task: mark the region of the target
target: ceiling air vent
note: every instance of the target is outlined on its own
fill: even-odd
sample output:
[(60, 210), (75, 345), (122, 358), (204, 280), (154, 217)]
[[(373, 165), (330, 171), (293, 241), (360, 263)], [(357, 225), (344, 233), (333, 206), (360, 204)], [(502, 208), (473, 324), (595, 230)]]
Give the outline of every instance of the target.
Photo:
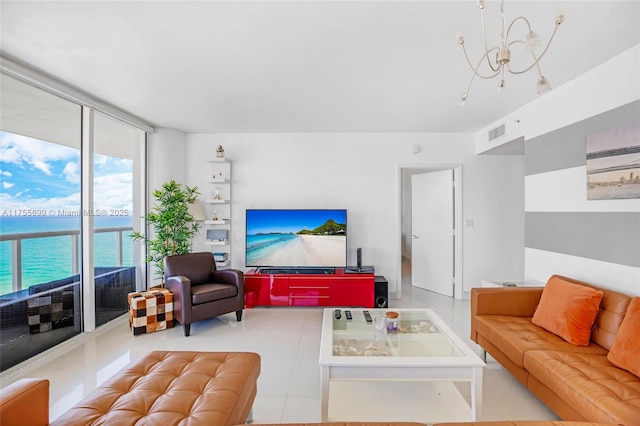
[(494, 129), (489, 131), (488, 136), (489, 134), (489, 141), (491, 141), (505, 134), (505, 124), (503, 124), (498, 127)]

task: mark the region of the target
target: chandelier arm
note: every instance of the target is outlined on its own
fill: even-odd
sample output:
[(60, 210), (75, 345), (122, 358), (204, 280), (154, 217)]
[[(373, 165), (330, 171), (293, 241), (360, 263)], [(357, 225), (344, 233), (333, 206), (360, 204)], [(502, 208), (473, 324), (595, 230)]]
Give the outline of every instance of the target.
[(540, 71), (539, 62), (535, 61), (534, 62), (533, 64), (532, 64), (527, 68), (523, 70), (519, 70), (515, 71), (510, 68), (510, 66), (508, 66), (508, 71), (512, 74), (516, 75), (523, 74), (527, 72), (533, 68), (535, 66), (537, 66), (538, 70), (539, 71)]
[(487, 62), (492, 71), (499, 71), (500, 67), (499, 65), (496, 67), (492, 64), (488, 53), (494, 50), (499, 48), (495, 47), (491, 49), (488, 49), (486, 33), (485, 25), (484, 12), (484, 8), (482, 8), (481, 10), (480, 8), (481, 14), (481, 22), (482, 32), (485, 50), (485, 55), (483, 56), (487, 58)]
[[(500, 69), (495, 72), (492, 76), (484, 76), (479, 73), (478, 74), (478, 70), (488, 52), (484, 54), (484, 56), (480, 58), (476, 67), (472, 68), (473, 72), (473, 73), (466, 90), (464, 94), (463, 101), (465, 101), (474, 80), (476, 76), (483, 79), (490, 79), (496, 76), (500, 71)], [(496, 48), (492, 49), (493, 50)]]
[[(468, 94), (472, 85), (474, 79), (477, 74), (475, 73), (473, 73), (471, 78), (465, 91), (464, 94), (468, 96)], [(462, 99), (466, 100), (466, 97)]]
[[(507, 64), (508, 71), (512, 74), (516, 74), (516, 75), (525, 73), (533, 68), (537, 64), (538, 64), (539, 59), (537, 58), (533, 52), (531, 52), (534, 62), (528, 67), (522, 70), (515, 70), (515, 71), (511, 69), (510, 64), (511, 63)], [(511, 47), (512, 45), (517, 43), (524, 44), (524, 41), (520, 40), (516, 40), (511, 42), (508, 46)]]
[[(512, 28), (517, 21), (521, 20), (525, 22), (530, 33), (532, 30), (530, 23), (526, 17), (522, 16), (519, 16), (514, 19), (513, 19), (508, 28), (506, 35), (506, 39), (508, 39), (509, 35), (510, 32)], [(513, 44), (513, 41), (512, 43), (509, 44)]]
[(539, 77), (541, 78), (543, 77), (539, 63), (539, 60), (536, 60), (535, 54), (532, 52), (531, 51), (533, 58), (534, 56), (535, 63), (534, 63), (537, 69)]
[[(533, 60), (534, 62), (528, 67), (522, 70), (515, 70), (515, 71), (510, 68), (510, 64), (507, 64), (508, 71), (512, 74), (516, 74), (516, 75), (525, 73), (532, 69), (535, 66), (537, 66), (540, 75), (541, 77), (540, 65), (539, 67), (539, 62), (542, 56), (538, 57), (536, 57), (534, 52), (529, 52), (532, 54)], [(524, 44), (525, 43), (521, 40), (517, 40), (510, 43), (509, 46), (514, 45), (512, 44), (520, 43)]]
[(469, 66), (473, 73), (484, 79), (487, 79), (495, 77), (502, 67), (498, 67), (497, 69), (491, 68), (496, 73), (491, 76), (484, 76), (480, 74), (477, 70), (478, 70), (483, 60), (493, 51), (498, 49), (498, 47), (495, 47), (486, 52), (481, 58), (476, 66), (474, 67), (471, 62), (467, 53), (466, 49), (463, 44), (462, 46), (465, 57)]
[[(488, 52), (485, 55), (479, 59), (477, 66), (473, 69), (473, 74), (466, 89), (465, 94), (468, 94), (470, 90), (472, 84), (476, 76), (483, 79), (489, 79), (493, 78), (500, 73), (500, 71), (504, 67), (500, 67), (493, 75), (488, 76), (484, 76), (478, 72), (478, 70)], [(493, 50), (496, 48), (492, 49)]]
[[(534, 63), (530, 65), (530, 66), (523, 70), (518, 71), (514, 71), (508, 66), (509, 72), (513, 74), (522, 74), (530, 70), (537, 65), (540, 72), (539, 66), (539, 62), (546, 53), (548, 49), (556, 34), (558, 28), (562, 22), (557, 20), (554, 29), (548, 42), (540, 56), (536, 57), (535, 53), (531, 52), (534, 60)], [(520, 40), (516, 40), (509, 43), (509, 47), (516, 43), (520, 43), (524, 44), (524, 41)], [(522, 18), (528, 23), (528, 20), (522, 16)]]
[(536, 59), (536, 61), (540, 61), (547, 51), (550, 46), (551, 42), (552, 42), (557, 31), (562, 21), (561, 20), (557, 20), (553, 31), (549, 40), (542, 53)]
[(491, 79), (495, 77), (501, 72), (502, 66), (501, 69), (495, 70), (497, 71), (493, 74), (488, 76), (485, 76), (477, 72), (475, 74), (479, 77), (483, 79)]
[(504, 48), (506, 44), (507, 36), (508, 33), (505, 33), (505, 23), (506, 23), (504, 11), (504, 0), (501, 0), (500, 6), (501, 22), (501, 31), (502, 47)]
[(472, 71), (474, 70), (474, 66), (472, 65), (465, 47), (464, 44), (461, 44), (464, 54), (466, 60), (469, 66)]
[(495, 47), (483, 55), (478, 62), (477, 66), (474, 68), (472, 68), (474, 75), (476, 75), (480, 78), (485, 79), (491, 79), (498, 75), (503, 67), (501, 66), (497, 69), (496, 69), (494, 73), (490, 75), (486, 75), (481, 74), (478, 70), (486, 56), (491, 52), (499, 48)]

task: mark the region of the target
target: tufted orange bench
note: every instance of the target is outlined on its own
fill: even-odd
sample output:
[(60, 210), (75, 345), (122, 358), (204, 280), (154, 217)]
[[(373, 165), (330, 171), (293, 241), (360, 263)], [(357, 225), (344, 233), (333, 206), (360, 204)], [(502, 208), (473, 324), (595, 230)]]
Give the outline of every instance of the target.
[[(257, 381), (260, 371), (260, 358), (258, 354), (247, 352), (212, 352), (156, 351), (147, 354), (131, 363), (50, 424), (64, 426), (96, 424), (113, 425), (128, 425), (141, 424), (166, 425), (187, 424), (191, 426), (204, 425), (229, 426), (245, 422), (250, 417), (251, 409), (257, 390)], [(49, 381), (44, 379), (23, 379), (1, 390), (0, 403), (0, 418), (3, 424), (49, 425)]]

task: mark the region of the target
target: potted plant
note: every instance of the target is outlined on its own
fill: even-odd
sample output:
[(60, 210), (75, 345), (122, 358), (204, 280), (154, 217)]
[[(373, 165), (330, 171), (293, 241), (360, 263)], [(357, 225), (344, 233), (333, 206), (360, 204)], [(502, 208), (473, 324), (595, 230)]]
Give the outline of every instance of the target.
[(190, 212), (189, 206), (196, 201), (198, 194), (197, 187), (185, 186), (184, 190), (180, 184), (172, 180), (162, 185), (162, 189), (152, 191), (156, 201), (152, 207), (150, 212), (146, 217), (148, 227), (153, 225), (153, 237), (137, 232), (129, 234), (134, 241), (141, 241), (146, 244), (147, 250), (146, 262), (151, 262), (156, 266), (157, 274), (164, 282), (164, 258), (169, 255), (189, 253), (191, 248), (191, 238), (197, 233), (200, 226)]

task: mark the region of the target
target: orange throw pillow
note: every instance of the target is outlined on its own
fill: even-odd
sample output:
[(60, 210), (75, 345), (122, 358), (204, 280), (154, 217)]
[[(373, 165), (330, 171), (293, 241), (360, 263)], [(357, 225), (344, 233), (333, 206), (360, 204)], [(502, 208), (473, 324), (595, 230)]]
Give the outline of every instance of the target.
[(640, 340), (640, 297), (636, 297), (631, 300), (628, 308), (607, 358), (611, 363), (636, 375), (640, 376)]
[(554, 275), (548, 281), (542, 293), (540, 301), (532, 319), (532, 323), (541, 327), (552, 333), (561, 337), (568, 342), (580, 346), (588, 346), (593, 324), (599, 311), (600, 303), (604, 295), (603, 292), (590, 287), (565, 281), (562, 277)]

